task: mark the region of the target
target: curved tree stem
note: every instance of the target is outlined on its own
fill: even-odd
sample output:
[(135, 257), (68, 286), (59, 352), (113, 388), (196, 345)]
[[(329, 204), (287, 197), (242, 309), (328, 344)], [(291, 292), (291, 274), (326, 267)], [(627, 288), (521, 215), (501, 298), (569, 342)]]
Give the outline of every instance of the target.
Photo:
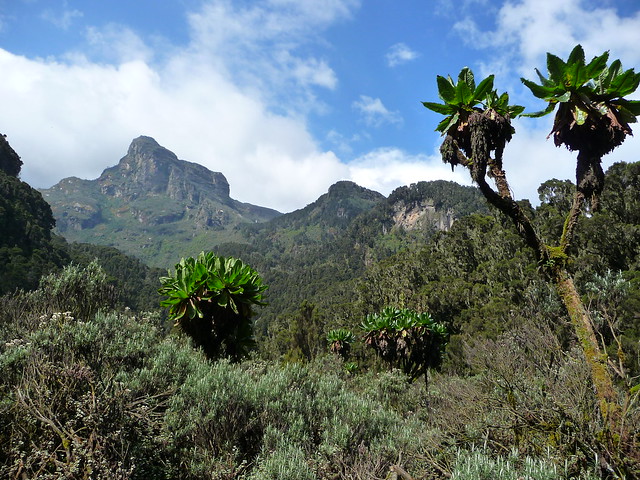
[(568, 311), (573, 327), (590, 369), (596, 395), (602, 416), (611, 426), (615, 426), (618, 416), (618, 408), (617, 398), (612, 379), (607, 367), (607, 356), (600, 351), (598, 342), (595, 334), (590, 316), (584, 305), (569, 273), (563, 268), (559, 268), (554, 271), (553, 278), (556, 289)]
[(573, 203), (571, 209), (567, 215), (564, 225), (562, 235), (560, 241), (560, 246), (562, 250), (562, 253), (566, 254), (568, 249), (571, 245), (577, 224), (585, 203), (585, 197), (583, 193), (577, 190), (576, 189), (574, 196)]
[[(606, 354), (601, 353), (590, 316), (583, 303), (571, 277), (563, 262), (548, 262), (549, 267), (545, 269), (552, 281), (567, 310), (577, 338), (584, 353), (586, 361), (589, 367), (602, 417), (613, 427), (617, 424), (618, 413), (616, 395), (611, 376), (607, 368)], [(484, 171), (475, 171), (471, 169), (473, 179), (488, 202), (497, 208), (514, 222), (519, 234), (536, 254), (538, 262), (546, 264), (550, 257), (549, 249), (537, 234), (530, 220), (512, 198), (505, 171), (496, 167), (490, 159), (488, 163), (491, 168), (498, 191), (493, 190), (486, 180)], [(573, 240), (575, 229), (585, 201), (584, 193), (577, 190), (574, 196), (574, 202), (566, 220), (560, 244), (564, 254)]]
[(504, 171), (500, 170), (499, 175), (494, 175), (498, 188), (500, 193), (494, 191), (486, 181), (484, 174), (475, 175), (473, 179), (478, 185), (481, 192), (488, 202), (499, 210), (513, 221), (520, 236), (524, 239), (528, 246), (534, 250), (538, 262), (544, 262), (550, 257), (546, 247), (537, 234), (530, 220), (515, 201), (511, 197), (509, 185)]

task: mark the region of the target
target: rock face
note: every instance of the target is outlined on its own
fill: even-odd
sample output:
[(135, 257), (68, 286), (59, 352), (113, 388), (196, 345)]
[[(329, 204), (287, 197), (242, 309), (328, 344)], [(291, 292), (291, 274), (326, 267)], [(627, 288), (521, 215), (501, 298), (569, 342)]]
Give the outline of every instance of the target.
[(451, 227), (456, 219), (456, 215), (453, 209), (440, 210), (435, 207), (433, 200), (422, 200), (422, 201), (406, 204), (402, 201), (393, 205), (394, 210), (393, 217), (395, 227), (402, 228), (409, 231), (430, 226), (438, 230), (448, 231)]
[(57, 231), (69, 240), (113, 246), (157, 265), (154, 257), (164, 250), (160, 255), (169, 263), (185, 255), (197, 254), (199, 250), (208, 249), (233, 237), (234, 227), (242, 223), (258, 223), (267, 221), (280, 215), (278, 211), (236, 201), (230, 197), (229, 183), (222, 173), (213, 172), (198, 164), (180, 160), (174, 153), (159, 145), (153, 138), (142, 136), (133, 140), (126, 154), (116, 166), (108, 168), (96, 180), (84, 180), (73, 177), (64, 179), (49, 189), (42, 190), (44, 197), (51, 205), (57, 223)]
[(122, 198), (128, 201), (134, 200), (142, 195), (165, 195), (173, 200), (185, 202), (189, 204), (199, 204), (202, 196), (212, 196), (229, 201), (229, 184), (222, 173), (211, 171), (201, 165), (179, 160), (175, 154), (161, 146), (152, 138), (142, 136), (133, 140), (126, 156), (121, 159), (118, 165), (105, 170), (97, 180), (101, 191), (105, 195)]
[(409, 231), (419, 229), (449, 230), (457, 218), (474, 213), (488, 213), (486, 203), (475, 187), (460, 186), (452, 182), (439, 180), (430, 182), (419, 182), (411, 185), (398, 188), (388, 197), (388, 204), (391, 209), (390, 215), (393, 220), (393, 227)]

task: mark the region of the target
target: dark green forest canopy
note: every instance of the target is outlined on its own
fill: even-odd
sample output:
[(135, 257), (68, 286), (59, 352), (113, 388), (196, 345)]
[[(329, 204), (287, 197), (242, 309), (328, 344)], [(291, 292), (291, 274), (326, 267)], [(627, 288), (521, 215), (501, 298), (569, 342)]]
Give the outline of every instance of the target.
[[(453, 220), (473, 212), (488, 214), (488, 208), (475, 188), (461, 186), (451, 181), (421, 182), (397, 189), (387, 198), (348, 182), (340, 182), (332, 187), (328, 193), (304, 209), (284, 215), (266, 223), (241, 227), (249, 241), (245, 244), (230, 243), (219, 246), (216, 250), (219, 254), (238, 257), (258, 270), (270, 287), (267, 293), (269, 304), (260, 314), (259, 324), (271, 324), (277, 316), (295, 314), (305, 300), (328, 311), (337, 305), (353, 303), (353, 282), (362, 275), (367, 267), (402, 250), (429, 242), (439, 229), (438, 223), (445, 218)], [(425, 221), (411, 228), (399, 225), (396, 216), (405, 212), (417, 212), (421, 213), (432, 211), (432, 216), (427, 215)]]
[(0, 134), (0, 170), (8, 175), (16, 177), (19, 175), (21, 168), (23, 162), (14, 150), (10, 146), (4, 134)]
[[(486, 336), (493, 338), (531, 318), (539, 318), (555, 326), (567, 342), (565, 312), (556, 295), (540, 275), (534, 256), (519, 236), (512, 224), (496, 213), (489, 215), (474, 214), (458, 220), (450, 231), (437, 234), (431, 243), (407, 249), (368, 268), (357, 282), (358, 312), (371, 313), (390, 305), (431, 312), (437, 319), (451, 325), (454, 331), (467, 336)], [(640, 226), (638, 212), (640, 205), (640, 162), (634, 163), (616, 163), (608, 170), (601, 211), (581, 220), (574, 246), (575, 258), (571, 268), (582, 291), (597, 278), (610, 278), (619, 272), (629, 287), (624, 297), (606, 307), (615, 313), (625, 346), (629, 349), (627, 366), (637, 372), (640, 294)], [(570, 181), (549, 180), (540, 187), (541, 204), (536, 209), (526, 206), (542, 236), (553, 238), (561, 230), (574, 186)]]
[(55, 222), (50, 206), (44, 201), (40, 193), (18, 178), (22, 163), (18, 155), (10, 146), (3, 135), (0, 135), (0, 233), (0, 295), (18, 288), (35, 288), (41, 275), (63, 264), (64, 253), (53, 243), (51, 232)]

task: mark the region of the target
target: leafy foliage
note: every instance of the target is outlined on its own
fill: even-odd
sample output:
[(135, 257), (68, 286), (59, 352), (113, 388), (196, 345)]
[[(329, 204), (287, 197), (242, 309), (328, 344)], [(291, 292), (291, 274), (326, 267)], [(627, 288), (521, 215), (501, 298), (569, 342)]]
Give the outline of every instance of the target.
[(227, 361), (211, 362), (177, 336), (165, 337), (155, 318), (99, 313), (93, 320), (79, 321), (67, 315), (54, 315), (41, 320), (32, 331), (17, 339), (2, 338), (0, 361), (0, 476), (10, 478), (24, 474), (30, 478), (160, 479), (165, 478), (201, 479), (258, 478), (349, 478), (366, 475), (383, 476), (387, 466), (400, 457), (413, 472), (425, 469), (419, 454), (426, 438), (423, 427), (416, 417), (402, 415), (377, 401), (350, 388), (336, 362), (282, 366), (260, 362), (231, 363)]
[(158, 292), (168, 297), (161, 301), (161, 305), (169, 308), (169, 318), (190, 336), (198, 346), (202, 347), (209, 358), (216, 358), (220, 356), (229, 356), (236, 359), (246, 354), (253, 345), (251, 318), (253, 305), (264, 305), (262, 293), (267, 289), (257, 272), (240, 260), (232, 257), (218, 257), (212, 252), (203, 252), (196, 258), (190, 257), (182, 259), (175, 267), (175, 271), (169, 276), (159, 279), (162, 285)]
[(67, 255), (57, 242), (52, 238), (51, 231), (55, 223), (50, 207), (43, 199), (41, 194), (19, 179), (0, 170), (0, 230), (2, 234), (0, 238), (0, 295), (18, 288), (31, 289), (37, 287), (40, 276), (58, 268), (65, 263)]
[[(443, 161), (450, 164), (453, 168), (457, 165), (462, 165), (470, 169), (472, 178), (482, 189), (488, 166), (491, 177), (499, 179), (503, 177), (502, 166), (502, 155), (506, 144), (514, 132), (510, 119), (523, 113), (524, 107), (516, 105), (509, 105), (509, 97), (507, 93), (499, 95), (493, 88), (493, 75), (486, 78), (476, 87), (473, 72), (466, 66), (461, 71), (458, 77), (458, 82), (454, 83), (452, 78), (437, 77), (439, 96), (445, 101), (444, 105), (430, 102), (423, 102), (424, 107), (448, 116), (435, 127), (446, 137), (440, 149)], [(494, 151), (494, 157), (489, 156)]]
[(617, 59), (607, 66), (609, 52), (593, 58), (587, 65), (584, 51), (581, 45), (577, 45), (570, 54), (566, 62), (551, 53), (547, 54), (548, 77), (544, 76), (536, 69), (541, 84), (522, 78), (522, 82), (527, 86), (536, 97), (548, 102), (547, 109), (529, 115), (541, 116), (552, 112), (558, 107), (551, 133), (556, 146), (564, 145), (570, 150), (579, 152), (578, 159), (577, 181), (578, 191), (584, 194), (587, 200), (592, 201), (594, 209), (598, 209), (598, 198), (603, 188), (604, 175), (600, 163), (600, 158), (622, 144), (627, 135), (633, 134), (629, 123), (636, 123), (636, 116), (640, 114), (640, 100), (628, 100), (623, 97), (633, 93), (640, 83), (640, 73), (635, 73), (633, 69), (623, 70), (621, 62)]
[(391, 307), (386, 307), (379, 313), (367, 315), (360, 326), (365, 331), (365, 343), (374, 348), (383, 359), (393, 365), (397, 362), (411, 379), (415, 379), (427, 373), (427, 369), (440, 367), (449, 334), (445, 325), (435, 322), (429, 313), (418, 313), (409, 309), (399, 309)]
[(335, 329), (328, 332), (326, 339), (328, 347), (331, 352), (339, 355), (345, 359), (348, 357), (351, 346), (355, 340), (355, 335), (350, 330), (344, 329)]
[(508, 105), (509, 98), (507, 92), (500, 95), (493, 89), (494, 75), (491, 75), (484, 79), (476, 86), (473, 72), (466, 66), (460, 72), (456, 83), (449, 75), (447, 78), (437, 75), (437, 81), (439, 97), (443, 100), (444, 104), (429, 102), (422, 102), (426, 108), (447, 116), (437, 125), (436, 130), (444, 134), (448, 132), (453, 128), (458, 128), (466, 122), (471, 113), (478, 110), (478, 106), (492, 110), (503, 116), (515, 117), (524, 111), (524, 107)]
[(10, 176), (17, 177), (19, 174), (23, 163), (18, 155), (10, 146), (6, 139), (6, 135), (0, 133), (0, 171), (1, 171)]
[[(593, 124), (599, 117), (608, 116), (623, 128), (626, 123), (636, 123), (636, 115), (640, 115), (640, 101), (623, 99), (634, 92), (640, 83), (640, 73), (635, 73), (633, 69), (623, 70), (621, 62), (615, 59), (608, 67), (609, 52), (605, 52), (586, 64), (584, 51), (581, 45), (577, 45), (570, 54), (566, 62), (552, 53), (547, 53), (547, 61), (548, 79), (536, 68), (541, 84), (522, 78), (521, 80), (535, 96), (549, 103), (545, 110), (524, 115), (536, 117), (548, 114), (555, 110), (556, 106), (564, 110), (557, 114), (552, 133), (557, 145), (567, 142), (562, 133), (562, 128), (586, 125), (590, 120)], [(572, 150), (579, 150), (581, 146), (567, 143), (567, 147)]]

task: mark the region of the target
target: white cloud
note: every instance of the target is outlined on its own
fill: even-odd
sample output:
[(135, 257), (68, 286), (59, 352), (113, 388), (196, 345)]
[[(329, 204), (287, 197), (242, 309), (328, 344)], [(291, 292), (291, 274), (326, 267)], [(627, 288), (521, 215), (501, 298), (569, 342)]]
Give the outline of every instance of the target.
[(504, 3), (497, 14), (495, 30), (483, 31), (470, 15), (456, 23), (454, 28), (468, 45), (478, 48), (492, 48), (505, 64), (512, 64), (522, 74), (531, 75), (535, 66), (541, 67), (545, 65), (545, 52), (551, 52), (565, 58), (573, 47), (579, 43), (583, 46), (588, 58), (598, 55), (607, 50), (611, 51), (612, 58), (620, 58), (624, 64), (637, 64), (640, 60), (640, 52), (637, 47), (640, 37), (640, 11), (629, 17), (621, 17), (614, 8), (591, 7), (592, 3), (585, 0), (517, 0)]
[(353, 0), (298, 1), (266, 0), (243, 9), (231, 1), (211, 0), (190, 17), (191, 41), (187, 47), (158, 51), (130, 30), (118, 25), (87, 29), (90, 51), (72, 51), (59, 58), (31, 59), (0, 50), (0, 96), (3, 100), (0, 122), (10, 144), (23, 159), (22, 179), (37, 187), (48, 187), (67, 176), (95, 179), (103, 169), (113, 165), (125, 154), (132, 138), (147, 134), (180, 157), (223, 173), (228, 178), (234, 199), (288, 211), (315, 200), (333, 183), (348, 175), (348, 168), (331, 152), (322, 151), (307, 129), (304, 113), (313, 98), (313, 88), (336, 88), (337, 77), (325, 60), (300, 53), (299, 47), (315, 39), (321, 29), (349, 16), (358, 3)]
[(46, 10), (41, 14), (42, 18), (57, 27), (63, 30), (68, 30), (72, 25), (75, 19), (83, 17), (83, 13), (76, 9), (70, 9), (66, 0), (63, 5), (63, 11), (59, 13), (51, 9)]
[(91, 27), (87, 28), (86, 35), (87, 42), (92, 52), (103, 61), (116, 63), (120, 63), (138, 60), (149, 61), (153, 56), (153, 52), (135, 32), (125, 26), (114, 24), (109, 24), (102, 28)]
[(419, 53), (412, 50), (404, 43), (399, 43), (392, 45), (389, 50), (385, 56), (388, 66), (393, 67), (412, 61), (419, 57)]
[(234, 82), (260, 93), (264, 100), (273, 105), (286, 105), (292, 113), (306, 112), (317, 109), (319, 103), (308, 87), (317, 86), (334, 89), (338, 78), (325, 60), (308, 55), (302, 56), (297, 52), (297, 47), (308, 44), (323, 43), (318, 34), (334, 23), (348, 19), (359, 4), (359, 0), (262, 0), (245, 7), (229, 0), (210, 0), (199, 12), (190, 14), (188, 18), (192, 31), (192, 50), (204, 56), (223, 57), (225, 61), (218, 67), (226, 69)]
[(563, 180), (568, 179), (575, 182), (576, 154), (565, 149), (556, 147), (551, 139), (545, 140), (551, 128), (552, 118), (536, 121), (521, 119), (514, 122), (516, 133), (504, 151), (504, 166), (514, 199), (529, 199), (534, 205), (538, 203), (537, 188), (544, 182), (552, 178)]
[(335, 73), (324, 60), (320, 60), (315, 58), (304, 59), (293, 57), (287, 52), (282, 52), (278, 59), (287, 72), (290, 72), (293, 79), (301, 85), (306, 87), (313, 86), (318, 86), (333, 90), (336, 86), (338, 81)]
[(362, 94), (358, 100), (353, 102), (352, 106), (355, 110), (359, 111), (366, 125), (372, 127), (379, 127), (386, 123), (393, 124), (397, 124), (402, 123), (402, 118), (398, 111), (390, 111), (387, 109), (379, 98), (373, 98)]
[(349, 179), (360, 185), (387, 195), (400, 186), (407, 185), (421, 181), (428, 181), (442, 179), (469, 185), (470, 181), (466, 172), (460, 170), (452, 171), (448, 165), (443, 164), (439, 155), (411, 155), (397, 148), (381, 148), (372, 151), (358, 158), (349, 164)]
[[(126, 27), (113, 25), (87, 29), (88, 51), (74, 50), (59, 58), (25, 58), (0, 49), (0, 98), (4, 99), (0, 115), (1, 130), (24, 161), (22, 178), (37, 187), (49, 186), (66, 176), (94, 178), (124, 155), (132, 138), (147, 134), (182, 158), (223, 173), (229, 179), (234, 199), (288, 211), (313, 201), (334, 182), (345, 178), (386, 194), (399, 186), (423, 180), (443, 178), (469, 184), (467, 171), (458, 169), (454, 173), (435, 155), (411, 155), (397, 148), (376, 149), (345, 165), (333, 152), (321, 149), (306, 126), (307, 113), (323, 108), (314, 96), (318, 88), (340, 91), (339, 80), (330, 63), (312, 47), (323, 46), (323, 29), (349, 18), (360, 3), (355, 0), (257, 0), (250, 2), (206, 0), (199, 11), (189, 14), (190, 42), (184, 47), (151, 44)], [(541, 19), (530, 13), (543, 8), (539, 3), (528, 0), (508, 3), (501, 9), (495, 31), (484, 32), (470, 20), (467, 27), (496, 52), (496, 64), (507, 73), (527, 65), (527, 76), (544, 63), (544, 52), (555, 49), (545, 40), (545, 30), (570, 32), (566, 45), (581, 41), (591, 56), (610, 48), (628, 67), (639, 61), (637, 17), (621, 18), (611, 9), (589, 10), (578, 0), (563, 2), (576, 7), (575, 17), (589, 27), (567, 27), (573, 18), (556, 4), (544, 5), (556, 14)], [(525, 120), (516, 125), (518, 131), (504, 157), (516, 198), (535, 198), (536, 187), (549, 177), (572, 178), (575, 161), (573, 154), (554, 147), (551, 141), (543, 142), (549, 127)], [(389, 110), (380, 99), (362, 95), (353, 105), (368, 126), (399, 125), (404, 121), (397, 111)], [(363, 140), (340, 132), (330, 132), (327, 137), (338, 154), (352, 155), (352, 145)], [(615, 160), (638, 160), (639, 143), (634, 137), (604, 160), (609, 165)], [(507, 24), (514, 21), (522, 31)]]

